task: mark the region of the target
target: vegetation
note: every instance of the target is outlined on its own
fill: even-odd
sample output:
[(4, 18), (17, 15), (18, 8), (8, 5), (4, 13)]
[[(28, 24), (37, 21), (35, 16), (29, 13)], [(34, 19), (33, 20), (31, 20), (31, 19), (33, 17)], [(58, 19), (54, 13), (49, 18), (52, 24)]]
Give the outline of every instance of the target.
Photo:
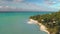
[(41, 23), (46, 26), (48, 32), (49, 30), (50, 34), (60, 34), (60, 11), (58, 12), (47, 14), (41, 15), (31, 16), (30, 19), (32, 19), (36, 20), (40, 23)]

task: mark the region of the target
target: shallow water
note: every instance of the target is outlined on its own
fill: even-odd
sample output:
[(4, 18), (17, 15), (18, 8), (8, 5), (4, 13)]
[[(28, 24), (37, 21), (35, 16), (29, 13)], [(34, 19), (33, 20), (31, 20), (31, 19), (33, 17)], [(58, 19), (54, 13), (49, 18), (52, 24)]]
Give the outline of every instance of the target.
[(27, 22), (30, 16), (35, 15), (41, 14), (39, 15), (44, 14), (51, 13), (49, 12), (3, 12), (5, 13), (0, 13), (0, 34), (47, 34), (44, 32), (39, 30), (39, 27), (37, 25), (33, 25), (27, 24)]

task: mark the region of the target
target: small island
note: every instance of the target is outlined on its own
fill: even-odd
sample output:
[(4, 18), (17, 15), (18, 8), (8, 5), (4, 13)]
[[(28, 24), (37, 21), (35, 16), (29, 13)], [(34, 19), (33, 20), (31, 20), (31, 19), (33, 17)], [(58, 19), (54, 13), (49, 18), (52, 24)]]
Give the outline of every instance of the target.
[[(30, 18), (29, 18), (31, 22), (33, 22), (39, 26), (40, 26), (40, 29), (43, 29), (43, 31), (47, 32), (48, 34), (60, 34), (60, 11), (59, 12), (53, 12), (49, 14), (43, 14), (43, 15), (35, 15), (35, 16), (30, 16)], [(30, 23), (30, 22), (29, 22)], [(41, 27), (42, 27), (42, 28)]]

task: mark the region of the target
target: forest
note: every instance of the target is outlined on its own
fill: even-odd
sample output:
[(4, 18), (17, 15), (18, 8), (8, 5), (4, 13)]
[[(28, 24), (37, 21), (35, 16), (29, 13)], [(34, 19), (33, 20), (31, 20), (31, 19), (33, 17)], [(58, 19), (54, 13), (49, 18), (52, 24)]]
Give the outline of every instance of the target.
[(31, 19), (37, 20), (40, 24), (41, 23), (45, 26), (46, 26), (48, 32), (49, 30), (50, 34), (60, 34), (60, 11), (56, 12), (53, 12), (48, 14), (38, 15), (30, 16), (30, 20)]

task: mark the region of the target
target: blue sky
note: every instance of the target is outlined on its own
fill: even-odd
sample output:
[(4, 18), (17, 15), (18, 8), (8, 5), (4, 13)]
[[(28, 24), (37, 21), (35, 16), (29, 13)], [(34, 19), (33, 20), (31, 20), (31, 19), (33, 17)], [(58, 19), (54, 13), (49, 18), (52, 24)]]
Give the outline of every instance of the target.
[(0, 11), (56, 11), (60, 10), (60, 0), (0, 0)]

